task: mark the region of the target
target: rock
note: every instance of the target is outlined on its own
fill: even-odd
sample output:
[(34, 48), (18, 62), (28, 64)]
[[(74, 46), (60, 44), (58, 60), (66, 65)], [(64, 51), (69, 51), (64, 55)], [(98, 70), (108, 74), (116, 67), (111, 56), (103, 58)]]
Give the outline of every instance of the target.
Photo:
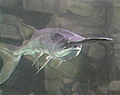
[(70, 80), (75, 77), (75, 76), (77, 73), (79, 69), (79, 65), (80, 63), (78, 58), (74, 58), (74, 59), (68, 61), (63, 63), (64, 64), (62, 64), (57, 68), (56, 69), (57, 64), (56, 61), (52, 62), (50, 63), (52, 64), (48, 64), (45, 68), (47, 68), (45, 70), (46, 78), (54, 80), (57, 79), (55, 80), (60, 79), (61, 79), (65, 77), (66, 78)]
[(46, 80), (45, 83), (45, 88), (48, 93), (47, 95), (62, 95), (62, 91), (63, 85), (61, 80), (54, 80), (54, 82), (51, 80)]
[(73, 82), (72, 81), (72, 79), (68, 78), (64, 78), (66, 77), (62, 78), (62, 79), (65, 85), (66, 84)]
[(0, 95), (3, 95), (3, 92), (0, 88)]
[(109, 90), (112, 91), (120, 91), (120, 81), (119, 80), (117, 81), (111, 81), (109, 85)]
[(59, 1), (57, 0), (28, 0), (30, 1), (23, 0), (23, 5), (25, 10), (39, 11), (43, 12), (52, 13), (58, 12), (57, 11), (58, 6), (59, 8)]
[[(101, 59), (105, 57), (105, 48), (102, 46), (98, 44), (91, 44), (89, 49), (88, 56), (93, 58), (96, 59)], [(98, 52), (99, 49), (99, 54)]]
[[(4, 38), (8, 38), (18, 40), (19, 39), (20, 40), (21, 39), (19, 35), (19, 30), (20, 32), (18, 25), (17, 27), (17, 23), (18, 19), (16, 17), (8, 15), (2, 15), (2, 21), (0, 23), (0, 37)], [(8, 18), (9, 18), (9, 19), (8, 20)]]
[(113, 39), (114, 44), (119, 44), (120, 42), (120, 33), (116, 33), (111, 35), (114, 40)]
[(119, 50), (120, 48), (120, 44), (114, 44), (113, 48), (116, 50)]
[(72, 90), (72, 92), (77, 92), (77, 88), (78, 88), (80, 84), (81, 83), (77, 82), (73, 85)]
[(117, 66), (117, 69), (118, 67), (120, 71), (120, 53), (119, 49), (118, 49), (114, 51), (115, 53), (114, 54), (115, 66)]
[(119, 7), (115, 7), (114, 10), (114, 16), (113, 25), (116, 29), (120, 30), (120, 26), (119, 28), (120, 24), (120, 18), (119, 20), (120, 12), (120, 8)]
[(8, 15), (4, 15), (6, 14), (2, 15), (3, 17), (2, 21), (0, 23), (0, 37), (4, 38), (8, 38), (16, 40), (24, 40), (24, 41), (30, 38), (32, 34), (36, 31), (35, 28), (29, 25), (23, 23), (21, 19), (14, 16)]
[[(119, 53), (120, 49), (120, 45), (119, 47), (120, 43), (120, 31), (119, 33), (120, 29), (120, 18), (119, 20), (120, 14), (120, 6), (119, 8), (120, 4), (120, 1), (116, 0), (112, 0), (112, 2), (111, 2), (113, 6), (113, 8), (111, 8), (111, 12), (112, 13), (108, 14), (112, 16), (108, 19), (109, 23), (109, 27), (108, 30), (110, 31), (111, 35), (114, 40), (113, 41), (113, 50), (114, 54), (113, 52), (112, 60), (114, 65), (112, 65), (111, 73), (112, 72), (113, 73), (114, 71), (114, 76), (112, 73), (110, 76), (111, 80), (115, 80), (114, 79), (118, 80), (119, 78), (119, 73), (116, 72), (120, 72), (120, 51)], [(117, 85), (118, 87), (119, 85), (119, 81), (112, 81), (110, 84), (110, 89), (114, 91), (117, 91), (119, 88), (119, 86), (118, 89), (117, 90)], [(118, 85), (116, 84), (118, 83)]]
[(82, 1), (76, 0), (77, 1), (71, 0), (67, 2), (68, 6), (68, 11), (69, 9), (72, 13), (82, 16), (91, 16), (94, 12), (95, 8), (94, 10), (94, 2), (91, 1), (89, 2)]
[(0, 37), (3, 38), (11, 38), (16, 40), (20, 39), (19, 40), (21, 39), (18, 33), (18, 32), (15, 31), (19, 31), (16, 26), (6, 24), (2, 23), (4, 24), (0, 23)]
[(118, 7), (119, 9), (120, 5), (120, 1), (116, 0), (113, 1), (113, 6), (116, 7)]
[(101, 85), (97, 87), (99, 88), (98, 89), (103, 93), (106, 95), (109, 91), (108, 85)]
[(1, 5), (6, 6), (10, 6), (8, 7), (13, 6), (11, 7), (15, 6), (16, 3), (15, 0), (10, 0), (12, 1), (6, 0), (2, 1), (4, 0), (1, 0), (0, 6)]

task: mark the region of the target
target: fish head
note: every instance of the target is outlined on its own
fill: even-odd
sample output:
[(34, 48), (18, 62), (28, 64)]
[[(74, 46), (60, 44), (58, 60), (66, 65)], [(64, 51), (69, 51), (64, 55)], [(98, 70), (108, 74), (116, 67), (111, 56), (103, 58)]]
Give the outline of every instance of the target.
[(54, 51), (56, 59), (65, 60), (71, 59), (72, 58), (78, 56), (81, 50), (83, 44), (72, 44), (70, 43), (78, 42), (84, 39), (86, 38), (84, 38), (79, 35), (64, 29), (57, 29), (59, 30), (55, 30), (57, 31), (54, 36), (55, 37), (53, 37), (55, 42), (54, 47), (55, 53)]

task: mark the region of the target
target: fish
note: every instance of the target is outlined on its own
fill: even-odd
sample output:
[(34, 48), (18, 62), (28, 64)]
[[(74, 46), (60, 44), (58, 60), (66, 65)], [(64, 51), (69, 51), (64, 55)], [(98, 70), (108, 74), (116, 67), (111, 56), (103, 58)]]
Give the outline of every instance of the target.
[[(86, 43), (102, 41), (110, 41), (114, 40), (112, 38), (104, 37), (88, 37), (90, 38), (83, 37), (78, 34), (72, 32), (68, 30), (60, 28), (47, 28), (39, 30), (36, 29), (31, 38), (23, 43), (21, 46), (14, 46), (9, 44), (5, 44), (1, 42), (0, 43), (0, 48), (1, 56), (2, 56), (4, 60), (4, 64), (0, 72), (0, 84), (1, 84), (8, 80), (9, 78), (12, 74), (18, 64), (20, 59), (21, 59), (21, 56), (28, 55), (30, 55), (34, 57), (35, 58), (33, 62), (32, 66), (36, 65), (39, 59), (45, 54), (47, 54), (46, 62), (40, 67), (36, 69), (38, 69), (36, 73), (37, 74), (48, 64), (52, 62), (54, 60), (58, 60), (59, 62), (58, 67), (66, 61), (71, 59), (79, 55), (81, 51), (82, 46)], [(37, 57), (36, 55), (37, 53)]]

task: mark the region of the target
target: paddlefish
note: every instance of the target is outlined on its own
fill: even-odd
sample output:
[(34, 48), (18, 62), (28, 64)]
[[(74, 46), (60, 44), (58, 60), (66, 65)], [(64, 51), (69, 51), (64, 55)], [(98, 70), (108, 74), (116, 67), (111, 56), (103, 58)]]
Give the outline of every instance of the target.
[[(49, 55), (46, 59), (46, 61), (43, 66), (39, 67), (36, 73), (39, 73), (40, 69), (41, 70), (48, 64), (54, 60), (58, 60), (59, 62), (58, 67), (64, 62), (70, 59), (79, 55), (83, 44), (91, 42), (104, 41), (111, 41), (112, 39), (113, 38), (101, 37), (88, 37), (90, 38), (83, 37), (78, 34), (72, 32), (68, 30), (60, 28), (44, 28), (46, 29), (38, 30), (36, 29), (31, 38), (19, 47), (10, 45), (8, 44), (0, 43), (0, 53), (6, 57), (4, 59), (3, 57), (4, 63), (4, 64), (1, 70), (0, 75), (0, 84), (1, 84), (8, 80), (11, 75), (15, 69), (20, 60), (21, 56), (26, 55), (30, 55), (34, 57), (35, 58), (32, 65), (34, 66), (37, 62), (39, 58), (41, 58), (44, 54), (48, 54)], [(37, 54), (39, 55), (35, 56), (37, 52)]]

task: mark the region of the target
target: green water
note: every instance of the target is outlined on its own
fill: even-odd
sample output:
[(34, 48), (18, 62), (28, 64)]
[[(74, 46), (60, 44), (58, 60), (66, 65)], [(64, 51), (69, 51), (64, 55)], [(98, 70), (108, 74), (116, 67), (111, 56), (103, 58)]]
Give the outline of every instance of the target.
[[(112, 42), (106, 42), (94, 43), (85, 44), (82, 49), (82, 51), (79, 56), (68, 61), (63, 64), (57, 69), (55, 68), (58, 63), (55, 59), (51, 64), (49, 64), (41, 71), (36, 76), (37, 68), (34, 66), (32, 66), (33, 58), (29, 56), (23, 56), (20, 61), (18, 65), (13, 73), (6, 82), (0, 85), (0, 95), (120, 95), (120, 51), (119, 53), (120, 47), (120, 5), (120, 0), (72, 0), (31, 0), (25, 1), (27, 0), (0, 0), (0, 42), (4, 43), (5, 45), (9, 43), (9, 44), (17, 46), (21, 45), (24, 40), (29, 40), (34, 32), (33, 28), (29, 27), (30, 25), (38, 29), (41, 29), (49, 27), (57, 27), (67, 29), (71, 31), (81, 35), (85, 37), (97, 36), (102, 37), (100, 36), (110, 37), (114, 39)], [(0, 65), (3, 65), (5, 61), (9, 61), (8, 57), (4, 55), (0, 49)], [(45, 56), (39, 60), (41, 64), (45, 61)]]

